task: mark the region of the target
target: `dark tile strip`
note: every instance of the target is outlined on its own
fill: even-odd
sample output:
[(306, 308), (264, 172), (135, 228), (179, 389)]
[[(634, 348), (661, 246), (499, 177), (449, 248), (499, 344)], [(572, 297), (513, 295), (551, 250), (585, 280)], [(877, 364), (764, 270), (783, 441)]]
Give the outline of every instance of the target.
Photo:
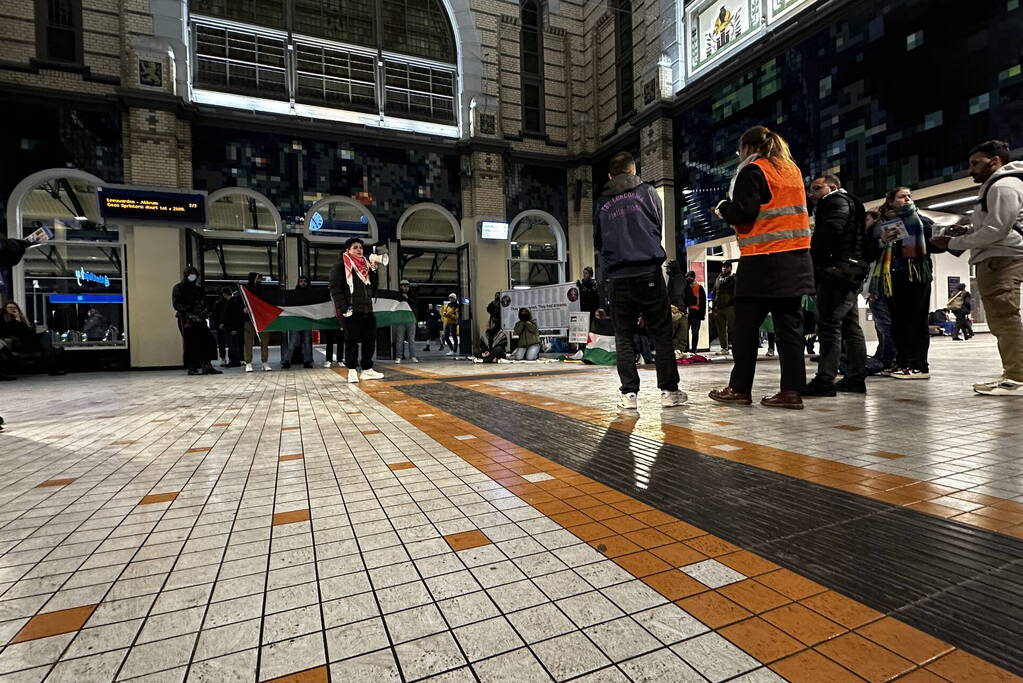
[(725, 460), (622, 431), (606, 428), (519, 403), (440, 382), (398, 388), (406, 393), (749, 550), (1013, 672), (1023, 676), (1023, 541), (1018, 539), (732, 461)]

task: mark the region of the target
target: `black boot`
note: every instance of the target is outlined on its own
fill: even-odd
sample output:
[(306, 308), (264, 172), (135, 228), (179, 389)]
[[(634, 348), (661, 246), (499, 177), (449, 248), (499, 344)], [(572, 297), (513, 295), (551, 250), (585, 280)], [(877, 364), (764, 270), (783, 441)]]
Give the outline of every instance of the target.
[(189, 368), (187, 374), (190, 376), (195, 376), (203, 374), (202, 370), (198, 368)]
[(202, 369), (202, 374), (207, 375), (216, 375), (223, 374), (221, 370), (215, 369), (210, 363), (206, 363)]

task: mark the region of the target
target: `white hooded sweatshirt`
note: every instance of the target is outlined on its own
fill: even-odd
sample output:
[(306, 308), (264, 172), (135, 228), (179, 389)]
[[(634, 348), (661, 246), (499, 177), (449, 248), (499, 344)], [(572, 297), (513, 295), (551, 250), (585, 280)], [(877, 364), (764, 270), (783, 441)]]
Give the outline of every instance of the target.
[(982, 211), (979, 200), (971, 217), (971, 229), (966, 235), (950, 238), (949, 248), (957, 250), (971, 250), (970, 263), (974, 264), (997, 257), (1023, 258), (1023, 235), (1013, 227), (1023, 225), (1023, 180), (1016, 178), (998, 179), (1005, 174), (1023, 172), (1023, 162), (1016, 161), (1006, 164), (981, 185), (979, 197), (995, 182), (987, 194), (987, 212)]

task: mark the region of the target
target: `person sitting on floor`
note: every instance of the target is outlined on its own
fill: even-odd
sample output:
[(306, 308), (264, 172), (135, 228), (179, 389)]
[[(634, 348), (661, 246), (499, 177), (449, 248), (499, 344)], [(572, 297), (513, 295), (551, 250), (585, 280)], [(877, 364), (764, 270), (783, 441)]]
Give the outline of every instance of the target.
[(687, 318), (683, 313), (676, 305), (671, 304), (672, 324), (672, 333), (673, 349), (677, 359), (683, 354), (688, 352), (688, 323)]
[(499, 362), (506, 359), (509, 342), (507, 333), (500, 328), (499, 321), (490, 317), (487, 322), (487, 328), (479, 341), (479, 353), (475, 359), (476, 362), (489, 363)]
[(57, 351), (45, 334), (41, 335), (36, 331), (34, 323), (28, 321), (19, 305), (13, 301), (8, 301), (0, 314), (0, 338), (4, 341), (0, 345), (10, 351), (9, 355), (12, 359), (17, 355), (39, 356), (44, 360), (51, 376), (67, 374), (58, 366)]
[(532, 361), (537, 360), (540, 352), (540, 338), (537, 324), (529, 308), (523, 307), (519, 309), (519, 320), (515, 325), (513, 333), (519, 339), (513, 354), (513, 360), (527, 360)]

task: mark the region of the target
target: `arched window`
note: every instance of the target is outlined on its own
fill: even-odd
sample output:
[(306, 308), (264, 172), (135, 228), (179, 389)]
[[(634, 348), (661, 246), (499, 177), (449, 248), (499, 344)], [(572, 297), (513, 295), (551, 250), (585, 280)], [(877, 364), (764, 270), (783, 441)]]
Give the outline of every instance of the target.
[(461, 231), (457, 220), (449, 211), (438, 205), (430, 203), (421, 203), (410, 207), (399, 219), (397, 226), (397, 235), (403, 246), (442, 247), (455, 247), (461, 245)]
[(378, 227), (375, 217), (364, 205), (349, 197), (334, 195), (319, 200), (312, 205), (305, 215), (304, 222), (305, 236), (311, 241), (340, 243), (351, 237), (358, 237), (364, 239), (367, 246), (374, 244), (378, 238)]
[(457, 123), (457, 51), (453, 28), (442, 0), (189, 0), (193, 70), (193, 95), (198, 100), (229, 104), (235, 100), (205, 97), (205, 92), (229, 93), (251, 100), (255, 98), (287, 102), (292, 113), (303, 114), (325, 108), (452, 125)]
[(526, 132), (543, 133), (545, 108), (544, 104), (543, 73), (544, 63), (542, 17), (537, 0), (523, 0), (521, 7), (520, 56), (521, 62), (520, 66), (522, 113), (522, 130)]
[(514, 287), (537, 286), (560, 283), (565, 279), (565, 245), (564, 232), (559, 222), (547, 212), (531, 210), (520, 214), (512, 220), (509, 260), (509, 286)]
[(267, 197), (249, 188), (223, 188), (210, 194), (207, 199), (207, 224), (204, 230), (206, 234), (234, 238), (245, 238), (274, 239), (283, 232), (283, 222), (277, 209)]
[(634, 99), (633, 48), (633, 16), (631, 0), (613, 0), (615, 9), (615, 48), (616, 74), (618, 101), (618, 114), (620, 119), (625, 118), (635, 111)]

